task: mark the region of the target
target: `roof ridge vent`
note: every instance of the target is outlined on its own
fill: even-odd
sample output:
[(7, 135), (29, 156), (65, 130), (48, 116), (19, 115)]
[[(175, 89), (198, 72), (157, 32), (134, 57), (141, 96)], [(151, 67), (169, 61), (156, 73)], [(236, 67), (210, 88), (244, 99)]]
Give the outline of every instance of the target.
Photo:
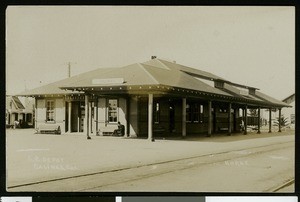
[(156, 56), (151, 56), (151, 59), (156, 59), (158, 57)]

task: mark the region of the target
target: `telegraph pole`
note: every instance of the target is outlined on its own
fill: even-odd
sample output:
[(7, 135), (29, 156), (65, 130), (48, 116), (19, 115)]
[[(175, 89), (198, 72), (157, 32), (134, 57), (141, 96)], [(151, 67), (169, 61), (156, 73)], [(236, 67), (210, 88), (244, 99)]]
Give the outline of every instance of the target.
[(72, 63), (68, 62), (68, 77), (71, 77), (71, 64)]
[[(67, 63), (68, 67), (68, 76), (70, 79), (71, 75), (71, 63), (73, 62), (69, 62)], [(75, 62), (72, 64), (77, 64)]]

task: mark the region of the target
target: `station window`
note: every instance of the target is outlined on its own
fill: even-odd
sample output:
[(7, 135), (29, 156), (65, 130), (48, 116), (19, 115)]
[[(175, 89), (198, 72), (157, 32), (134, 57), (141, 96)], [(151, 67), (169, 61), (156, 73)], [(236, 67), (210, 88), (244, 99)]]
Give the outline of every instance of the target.
[(108, 122), (110, 123), (114, 123), (118, 122), (118, 100), (116, 99), (108, 99)]
[(193, 118), (192, 122), (198, 123), (200, 119), (200, 105), (196, 103), (193, 105), (193, 114), (192, 118)]
[(160, 120), (160, 105), (157, 101), (155, 104), (154, 102), (154, 110), (153, 117), (154, 123), (158, 124)]
[(215, 87), (218, 88), (224, 88), (224, 82), (216, 81), (215, 82)]
[(188, 103), (186, 106), (186, 120), (187, 122), (196, 123), (200, 123), (198, 122), (202, 123), (203, 119), (203, 105), (202, 105), (198, 103)]
[(202, 123), (204, 119), (204, 108), (202, 104), (200, 104), (200, 111), (199, 118), (199, 122)]
[(186, 105), (186, 122), (192, 122), (192, 108), (190, 104), (188, 102)]
[(47, 100), (46, 105), (46, 121), (49, 122), (54, 121), (55, 113), (55, 104), (54, 100)]
[(31, 123), (32, 121), (32, 114), (28, 114), (26, 115), (27, 117), (26, 118), (27, 122)]
[(291, 124), (295, 124), (295, 114), (291, 114), (290, 116), (291, 122)]

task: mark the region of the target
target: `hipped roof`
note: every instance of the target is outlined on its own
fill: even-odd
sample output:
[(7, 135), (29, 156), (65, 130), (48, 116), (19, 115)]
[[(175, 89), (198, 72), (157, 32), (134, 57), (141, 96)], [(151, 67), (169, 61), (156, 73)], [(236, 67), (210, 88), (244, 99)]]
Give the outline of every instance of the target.
[[(216, 88), (212, 87), (205, 83), (181, 71), (174, 69), (158, 68), (154, 66), (147, 65), (146, 63), (138, 63), (119, 68), (115, 68), (105, 72), (101, 71), (97, 74), (96, 72), (90, 77), (83, 78), (69, 83), (60, 87), (62, 88), (71, 89), (84, 87), (85, 88), (98, 86), (100, 84), (93, 84), (93, 79), (102, 79), (117, 78), (122, 77), (125, 81), (121, 86), (128, 86), (159, 85), (163, 85), (181, 88), (195, 90), (210, 93), (231, 96), (231, 95), (227, 93)], [(101, 86), (110, 86), (113, 84), (102, 84)], [(119, 83), (115, 85), (120, 85)]]
[[(25, 92), (19, 94), (22, 95), (29, 96), (53, 94), (60, 94), (81, 93), (75, 90), (83, 88), (94, 88), (116, 86), (126, 87), (133, 86), (140, 86), (163, 85), (178, 88), (191, 90), (216, 95), (225, 96), (231, 98), (243, 98), (243, 102), (250, 101), (260, 102), (269, 105), (275, 105), (281, 107), (289, 107), (287, 104), (260, 92), (257, 89), (254, 95), (250, 94), (246, 96), (244, 95), (238, 94), (239, 90), (233, 86), (248, 88), (247, 86), (231, 83), (231, 82), (213, 74), (207, 72), (160, 59), (157, 58), (143, 63), (137, 63), (122, 67), (114, 68), (101, 68), (75, 76)], [(219, 81), (226, 82), (223, 89), (214, 87), (207, 84), (196, 78), (196, 77), (213, 81)], [(95, 79), (114, 79), (119, 78), (125, 79), (123, 83), (118, 83), (114, 84), (110, 83), (103, 83), (99, 84), (94, 82)], [(250, 87), (249, 88), (255, 89), (257, 88)], [(67, 90), (74, 90), (72, 91), (65, 91)]]
[(96, 75), (104, 73), (108, 71), (113, 71), (111, 70), (115, 68), (100, 68), (95, 70), (87, 72), (68, 78), (52, 83), (48, 84), (35, 88), (31, 90), (27, 90), (18, 94), (20, 96), (26, 96), (45, 95), (52, 95), (52, 94), (56, 95), (61, 94), (66, 94), (81, 93), (83, 92), (75, 91), (67, 91), (63, 89), (59, 88), (65, 85), (67, 85), (79, 82), (84, 79), (89, 78), (94, 75)]

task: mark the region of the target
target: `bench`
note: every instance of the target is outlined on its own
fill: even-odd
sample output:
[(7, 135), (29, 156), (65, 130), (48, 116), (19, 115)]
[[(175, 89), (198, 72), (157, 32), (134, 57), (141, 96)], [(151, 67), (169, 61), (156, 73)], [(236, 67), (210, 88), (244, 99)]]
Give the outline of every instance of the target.
[(11, 124), (6, 124), (6, 128), (13, 128), (15, 126)]
[(162, 126), (155, 126), (154, 124), (153, 131), (154, 133), (159, 134), (163, 134), (165, 132), (165, 128)]
[(221, 127), (220, 126), (219, 131), (223, 132), (221, 131), (225, 132), (223, 131), (228, 131), (228, 128), (226, 127)]
[(48, 133), (61, 134), (61, 130), (59, 125), (57, 124), (40, 124), (38, 128), (37, 133), (47, 134)]
[(110, 125), (108, 126), (100, 127), (97, 132), (97, 136), (98, 135), (101, 133), (103, 136), (108, 135), (113, 135), (115, 131), (116, 130), (118, 129), (118, 125)]
[(258, 130), (258, 127), (256, 126), (247, 126), (247, 130)]

